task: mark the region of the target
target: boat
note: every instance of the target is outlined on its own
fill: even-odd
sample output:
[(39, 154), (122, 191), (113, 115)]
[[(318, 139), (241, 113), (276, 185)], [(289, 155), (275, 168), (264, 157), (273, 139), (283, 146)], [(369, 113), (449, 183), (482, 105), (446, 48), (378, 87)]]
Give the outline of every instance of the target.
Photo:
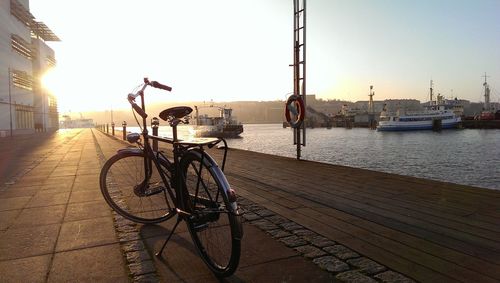
[(485, 80), (483, 84), (484, 90), (484, 95), (485, 99), (483, 111), (478, 115), (477, 119), (480, 120), (495, 120), (495, 112), (490, 102), (490, 92), (491, 92), (489, 84), (487, 82), (487, 77), (486, 72), (484, 76)]
[[(211, 104), (212, 105), (199, 107), (194, 105), (195, 110), (194, 123), (194, 135), (198, 137), (216, 137), (235, 138), (239, 136), (243, 131), (243, 125), (237, 121), (232, 115), (232, 109), (230, 108), (216, 106)], [(219, 116), (212, 117), (207, 114), (199, 114), (199, 109), (202, 108), (215, 108), (219, 111)]]
[(396, 114), (389, 114), (384, 109), (381, 113), (377, 128), (378, 131), (393, 131), (416, 130), (448, 129), (457, 127), (461, 121), (461, 117), (455, 115), (452, 110), (440, 108), (436, 110), (428, 110), (416, 112), (417, 111), (401, 113), (399, 109)]
[(431, 83), (431, 92), (430, 97), (431, 97), (429, 105), (422, 111), (406, 111), (399, 109), (394, 113), (389, 113), (387, 110), (385, 104), (380, 116), (377, 128), (378, 131), (395, 131), (418, 130), (436, 130), (456, 128), (460, 125), (461, 117), (455, 113), (457, 113), (457, 105), (448, 105), (443, 103), (442, 96), (438, 95), (435, 103), (432, 99), (433, 95), (432, 80)]

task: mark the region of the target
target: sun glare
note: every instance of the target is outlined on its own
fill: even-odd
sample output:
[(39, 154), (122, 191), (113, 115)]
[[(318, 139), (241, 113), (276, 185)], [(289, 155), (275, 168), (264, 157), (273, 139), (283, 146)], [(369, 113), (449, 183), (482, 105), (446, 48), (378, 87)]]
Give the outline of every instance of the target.
[(57, 95), (56, 91), (57, 85), (57, 78), (56, 69), (54, 68), (50, 68), (42, 75), (41, 79), (42, 87), (50, 92), (55, 95)]

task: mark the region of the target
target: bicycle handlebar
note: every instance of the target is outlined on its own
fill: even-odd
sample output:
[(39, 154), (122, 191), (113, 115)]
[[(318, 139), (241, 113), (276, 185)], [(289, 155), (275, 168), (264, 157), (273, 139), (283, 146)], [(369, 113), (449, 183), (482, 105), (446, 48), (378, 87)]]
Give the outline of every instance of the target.
[(135, 111), (144, 119), (148, 117), (147, 113), (139, 106), (135, 103), (135, 98), (140, 95), (142, 96), (144, 93), (145, 87), (150, 86), (168, 91), (172, 91), (172, 88), (166, 85), (160, 83), (156, 81), (149, 81), (148, 78), (144, 78), (144, 84), (141, 89), (136, 93), (130, 93), (127, 98), (129, 102), (132, 106)]
[(156, 81), (152, 81), (151, 80), (150, 85), (153, 87), (161, 89), (168, 91), (171, 91), (172, 89), (172, 88), (166, 85), (164, 85)]

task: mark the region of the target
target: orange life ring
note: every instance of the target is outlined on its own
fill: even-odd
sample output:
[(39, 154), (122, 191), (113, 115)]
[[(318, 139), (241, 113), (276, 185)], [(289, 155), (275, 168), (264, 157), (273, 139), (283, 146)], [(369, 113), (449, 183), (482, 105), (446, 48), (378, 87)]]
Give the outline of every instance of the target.
[(292, 128), (296, 128), (300, 127), (302, 122), (303, 122), (305, 115), (305, 109), (303, 99), (299, 96), (294, 94), (290, 96), (287, 100), (285, 107), (285, 116), (287, 121), (290, 125)]

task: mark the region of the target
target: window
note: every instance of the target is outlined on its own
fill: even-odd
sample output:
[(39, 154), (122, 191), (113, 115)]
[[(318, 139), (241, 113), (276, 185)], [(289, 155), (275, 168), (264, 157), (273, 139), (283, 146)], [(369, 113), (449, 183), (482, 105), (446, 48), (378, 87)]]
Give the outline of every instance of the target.
[(16, 129), (24, 129), (33, 128), (34, 124), (33, 118), (34, 119), (33, 111), (33, 107), (29, 106), (21, 105), (16, 105), (15, 111), (16, 119)]
[(31, 91), (32, 89), (33, 91), (33, 79), (30, 75), (23, 71), (16, 70), (12, 70), (12, 81), (14, 86), (17, 87)]
[(47, 66), (50, 67), (54, 67), (56, 65), (56, 61), (54, 57), (49, 55), (48, 57), (47, 55), (46, 62)]
[(14, 34), (11, 34), (11, 46), (14, 51), (20, 55), (30, 60), (33, 58), (33, 54), (30, 48), (30, 44), (28, 43), (23, 39), (19, 36)]
[(32, 22), (34, 18), (34, 16), (21, 4), (16, 0), (11, 0), (10, 3), (10, 9), (11, 14), (27, 27), (29, 27)]

